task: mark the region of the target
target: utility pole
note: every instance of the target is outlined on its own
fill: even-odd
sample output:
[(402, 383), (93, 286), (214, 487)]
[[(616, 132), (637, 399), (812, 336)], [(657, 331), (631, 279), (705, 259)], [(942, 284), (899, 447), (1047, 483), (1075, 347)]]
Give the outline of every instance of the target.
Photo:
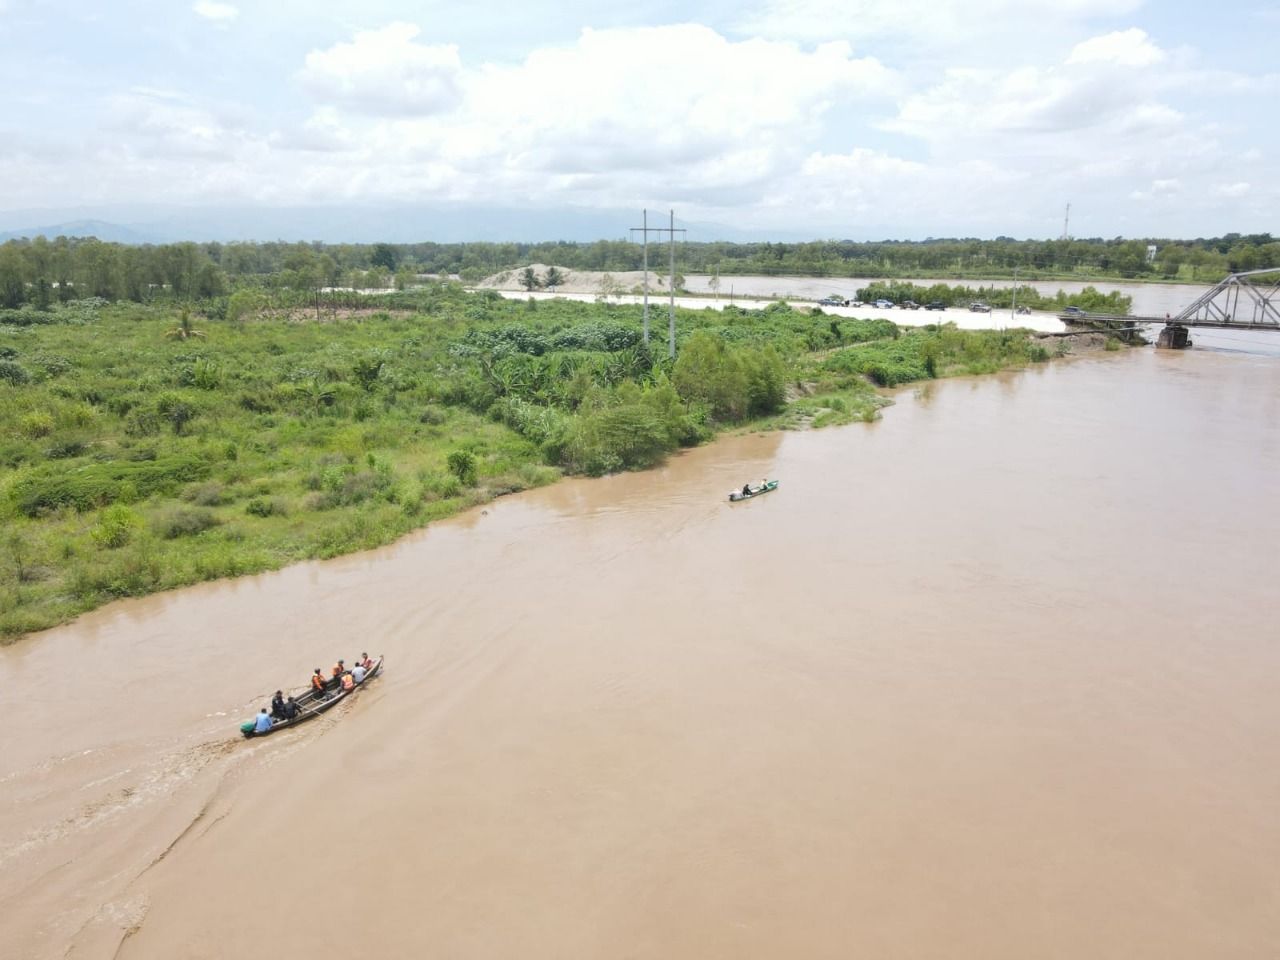
[(674, 233), (686, 233), (686, 229), (674, 229), (674, 210), (670, 211), (670, 226), (666, 228), (648, 228), (647, 223), (647, 207), (643, 214), (642, 227), (630, 229), (632, 233), (641, 232), (643, 238), (644, 290), (643, 341), (649, 344), (649, 320), (647, 238), (650, 233), (660, 234), (667, 233), (670, 239), (669, 276), (669, 356), (674, 359), (675, 353), (674, 267)]
[(1018, 287), (1017, 286), (1017, 276), (1018, 268), (1015, 264), (1013, 271), (1012, 304), (1011, 302), (1011, 324), (1016, 326), (1016, 317), (1017, 307), (1016, 300)]
[(673, 208), (670, 212), (669, 230), (669, 273), (668, 277), (669, 295), (669, 358), (674, 359), (675, 355), (675, 308), (674, 304), (675, 282), (675, 272), (674, 268), (675, 260), (674, 236), (676, 232), (674, 226), (674, 213)]
[[(647, 207), (643, 212), (642, 228), (643, 268), (643, 342), (647, 345), (649, 341), (649, 319), (647, 241), (648, 234), (647, 219)], [(631, 228), (634, 233), (635, 228)]]
[(1064, 225), (1062, 237), (1062, 240), (1070, 240), (1069, 227), (1069, 218), (1071, 203), (1067, 202), (1064, 217)]

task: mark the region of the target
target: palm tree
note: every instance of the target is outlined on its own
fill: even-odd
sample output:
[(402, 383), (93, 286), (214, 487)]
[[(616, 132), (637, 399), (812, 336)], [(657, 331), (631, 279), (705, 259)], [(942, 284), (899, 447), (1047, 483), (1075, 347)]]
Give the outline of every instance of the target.
[(165, 333), (166, 338), (185, 340), (193, 338), (200, 338), (204, 337), (204, 333), (196, 330), (192, 327), (189, 310), (183, 307), (180, 316), (179, 325)]

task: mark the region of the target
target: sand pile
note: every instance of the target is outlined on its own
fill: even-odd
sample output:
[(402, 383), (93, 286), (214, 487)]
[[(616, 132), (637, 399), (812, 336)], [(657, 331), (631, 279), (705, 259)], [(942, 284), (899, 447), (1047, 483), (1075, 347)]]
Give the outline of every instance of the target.
[[(556, 266), (564, 282), (556, 286), (555, 291), (560, 293), (605, 296), (642, 293), (643, 271), (602, 272), (577, 270)], [(476, 285), (476, 289), (524, 290), (521, 278), (526, 268), (522, 266), (498, 273), (485, 279)], [(650, 292), (667, 292), (663, 277), (651, 270), (649, 276)], [(528, 265), (541, 280), (546, 277), (550, 265), (535, 263)]]

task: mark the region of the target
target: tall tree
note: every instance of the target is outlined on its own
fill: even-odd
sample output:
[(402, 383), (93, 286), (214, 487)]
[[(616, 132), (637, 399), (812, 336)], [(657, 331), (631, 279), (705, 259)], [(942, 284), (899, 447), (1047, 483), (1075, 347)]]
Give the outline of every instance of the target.
[(20, 306), (26, 301), (26, 287), (24, 277), (23, 263), (16, 246), (12, 244), (6, 244), (0, 248), (0, 306), (13, 309)]
[(389, 274), (393, 274), (396, 270), (399, 260), (399, 254), (395, 247), (386, 243), (376, 243), (371, 254), (370, 261), (371, 266), (383, 266)]

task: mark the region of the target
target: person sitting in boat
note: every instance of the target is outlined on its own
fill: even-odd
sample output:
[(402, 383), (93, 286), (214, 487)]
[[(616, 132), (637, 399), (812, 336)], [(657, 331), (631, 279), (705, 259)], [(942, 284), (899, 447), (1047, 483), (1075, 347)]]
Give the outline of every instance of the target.
[(340, 679), (341, 690), (349, 692), (355, 687), (355, 681), (352, 672), (344, 672)]
[(322, 699), (325, 694), (327, 683), (322, 673), (321, 668), (315, 668), (314, 673), (311, 679), (311, 686), (317, 699)]
[(263, 707), (259, 715), (255, 718), (254, 733), (264, 733), (270, 730), (272, 725), (272, 719), (268, 712), (268, 707)]
[(372, 660), (366, 652), (362, 652), (359, 664), (361, 666), (367, 671), (372, 668), (373, 662)]
[(358, 662), (351, 670), (351, 676), (356, 684), (362, 683), (368, 673), (362, 662)]
[(339, 683), (342, 676), (346, 671), (345, 662), (340, 658), (332, 669), (332, 682), (335, 686)]
[(284, 712), (285, 702), (283, 694), (281, 690), (277, 690), (274, 695), (271, 704), (271, 714), (273, 718), (277, 720), (284, 719)]
[(292, 720), (296, 718), (300, 709), (294, 697), (291, 694), (283, 706), (283, 719), (288, 720)]
[(751, 496), (751, 488), (749, 483), (743, 485), (744, 486), (741, 492), (741, 496), (746, 497)]

